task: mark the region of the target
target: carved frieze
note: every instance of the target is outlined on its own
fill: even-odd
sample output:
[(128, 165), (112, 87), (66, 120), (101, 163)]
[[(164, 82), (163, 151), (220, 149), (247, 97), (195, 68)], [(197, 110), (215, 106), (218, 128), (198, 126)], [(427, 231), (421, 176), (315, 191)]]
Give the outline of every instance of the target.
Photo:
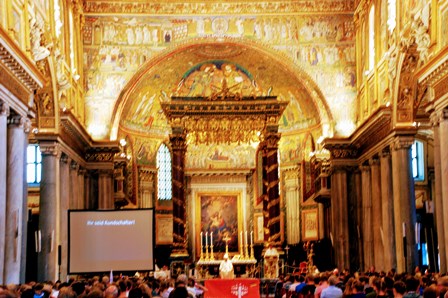
[(350, 148), (337, 148), (331, 149), (329, 148), (332, 160), (333, 159), (356, 159), (358, 155), (358, 149)]
[(102, 149), (94, 149), (85, 153), (85, 160), (88, 162), (113, 162), (114, 158), (116, 152), (111, 150), (108, 148), (106, 148)]
[(248, 2), (228, 1), (215, 3), (206, 1), (201, 3), (172, 1), (158, 2), (160, 1), (135, 1), (131, 2), (91, 1), (84, 1), (83, 11), (88, 14), (109, 13), (118, 13), (153, 14), (171, 14), (175, 15), (200, 14), (207, 14), (211, 12), (219, 14), (233, 14), (240, 13), (252, 14), (265, 13), (268, 11), (275, 11), (281, 13), (316, 12), (347, 12), (354, 11), (354, 0), (322, 0), (317, 2), (308, 0), (302, 0), (298, 1), (270, 1), (258, 2), (260, 1)]

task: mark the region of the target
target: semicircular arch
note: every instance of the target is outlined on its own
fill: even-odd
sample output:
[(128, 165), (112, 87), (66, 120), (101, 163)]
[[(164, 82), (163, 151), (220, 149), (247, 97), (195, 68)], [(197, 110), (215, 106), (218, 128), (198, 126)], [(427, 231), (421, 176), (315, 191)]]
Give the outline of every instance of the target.
[(115, 104), (111, 121), (112, 125), (109, 139), (116, 140), (121, 123), (126, 114), (132, 115), (132, 107), (136, 108), (143, 97), (141, 90), (151, 85), (158, 87), (158, 93), (156, 97), (169, 97), (188, 69), (190, 69), (195, 65), (208, 60), (223, 59), (242, 64), (253, 74), (254, 80), (266, 90), (271, 88), (275, 96), (277, 92), (288, 100), (295, 99), (298, 103), (297, 108), (298, 112), (292, 113), (291, 117), (309, 117), (314, 119), (314, 126), (328, 125), (330, 132), (332, 129), (333, 117), (330, 109), (320, 89), (307, 73), (292, 61), (286, 54), (259, 42), (251, 41), (236, 41), (232, 39), (219, 41), (204, 38), (192, 41), (172, 47), (143, 64), (121, 91)]

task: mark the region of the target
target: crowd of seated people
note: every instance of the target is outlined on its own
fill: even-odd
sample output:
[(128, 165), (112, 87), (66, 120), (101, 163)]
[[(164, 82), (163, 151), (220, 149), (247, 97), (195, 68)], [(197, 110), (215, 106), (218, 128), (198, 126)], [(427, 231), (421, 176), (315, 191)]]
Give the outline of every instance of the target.
[(184, 274), (180, 274), (176, 280), (169, 278), (162, 278), (156, 279), (148, 277), (127, 277), (117, 276), (111, 281), (108, 276), (98, 277), (77, 280), (71, 279), (67, 282), (52, 282), (38, 283), (32, 282), (20, 285), (12, 285), (0, 286), (0, 298), (157, 298), (202, 298), (204, 293), (207, 289), (200, 284), (196, 283), (194, 279), (188, 277)]
[(387, 273), (383, 272), (375, 272), (374, 268), (370, 268), (368, 272), (362, 273), (351, 273), (346, 270), (341, 273), (337, 270), (315, 274), (296, 273), (285, 276), (280, 276), (274, 290), (275, 294), (275, 298), (448, 298), (448, 275), (443, 275), (427, 272), (423, 275), (417, 268), (414, 274), (397, 274), (393, 269)]
[[(334, 271), (310, 274), (297, 273), (286, 276), (280, 276), (275, 286), (275, 298), (448, 298), (448, 275), (444, 275), (427, 272), (423, 274), (418, 270), (413, 274), (397, 274), (394, 270), (387, 273), (370, 270), (364, 273), (351, 273), (345, 270), (340, 273), (335, 269)], [(10, 285), (0, 286), (0, 298), (157, 298), (202, 298), (207, 289), (184, 274), (180, 274), (175, 280), (168, 277), (156, 279), (152, 277), (130, 277), (116, 276), (110, 281), (108, 276), (77, 280), (71, 279), (67, 282), (53, 282), (38, 283), (32, 282), (20, 285)]]

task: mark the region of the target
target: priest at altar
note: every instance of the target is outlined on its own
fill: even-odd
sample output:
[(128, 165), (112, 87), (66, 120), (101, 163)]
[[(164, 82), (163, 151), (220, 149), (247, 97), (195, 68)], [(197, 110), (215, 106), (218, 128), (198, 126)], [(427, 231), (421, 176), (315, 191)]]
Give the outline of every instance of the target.
[(225, 253), (219, 267), (219, 274), (220, 278), (225, 279), (230, 279), (234, 278), (234, 271), (232, 262), (229, 259), (228, 253)]

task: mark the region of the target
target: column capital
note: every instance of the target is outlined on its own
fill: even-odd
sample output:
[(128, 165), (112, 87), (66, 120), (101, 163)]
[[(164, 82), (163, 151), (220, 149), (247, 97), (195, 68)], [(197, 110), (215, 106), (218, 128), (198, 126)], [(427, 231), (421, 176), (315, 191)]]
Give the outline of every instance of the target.
[(39, 143), (40, 149), (40, 150), (43, 156), (55, 156), (59, 158), (61, 157), (62, 153), (61, 146), (57, 143), (52, 143), (48, 144), (42, 143), (40, 145)]
[(63, 153), (61, 153), (60, 161), (63, 163), (64, 163), (68, 164), (71, 160), (69, 156), (67, 154)]
[(398, 136), (393, 140), (392, 149), (395, 151), (399, 150), (406, 149), (406, 150), (410, 148), (414, 142), (414, 136)]
[(77, 171), (78, 171), (79, 167), (78, 163), (76, 161), (72, 160), (71, 159), (70, 165), (70, 169)]
[(436, 126), (438, 126), (440, 123), (441, 122), (448, 120), (448, 108), (446, 108), (438, 111), (434, 111), (430, 116), (430, 122), (434, 128), (435, 125)]
[(369, 172), (371, 168), (370, 169), (370, 165), (360, 165), (359, 168), (361, 171), (362, 172)]
[(170, 134), (169, 137), (172, 149), (175, 150), (186, 150), (187, 145), (186, 144), (186, 134), (184, 133), (172, 133), (174, 134)]
[(380, 153), (380, 157), (382, 158), (386, 158), (391, 156), (390, 147), (387, 147), (383, 149)]
[(381, 165), (380, 164), (380, 162), (379, 158), (375, 157), (373, 157), (373, 158), (369, 160), (369, 163), (370, 167), (377, 166)]
[(266, 134), (265, 135), (265, 139), (266, 149), (277, 149), (278, 147), (278, 143), (281, 137), (281, 134), (279, 133), (275, 133), (271, 132)]
[(8, 104), (9, 103), (4, 102), (0, 102), (0, 116), (4, 116), (8, 117), (10, 114), (10, 108)]

